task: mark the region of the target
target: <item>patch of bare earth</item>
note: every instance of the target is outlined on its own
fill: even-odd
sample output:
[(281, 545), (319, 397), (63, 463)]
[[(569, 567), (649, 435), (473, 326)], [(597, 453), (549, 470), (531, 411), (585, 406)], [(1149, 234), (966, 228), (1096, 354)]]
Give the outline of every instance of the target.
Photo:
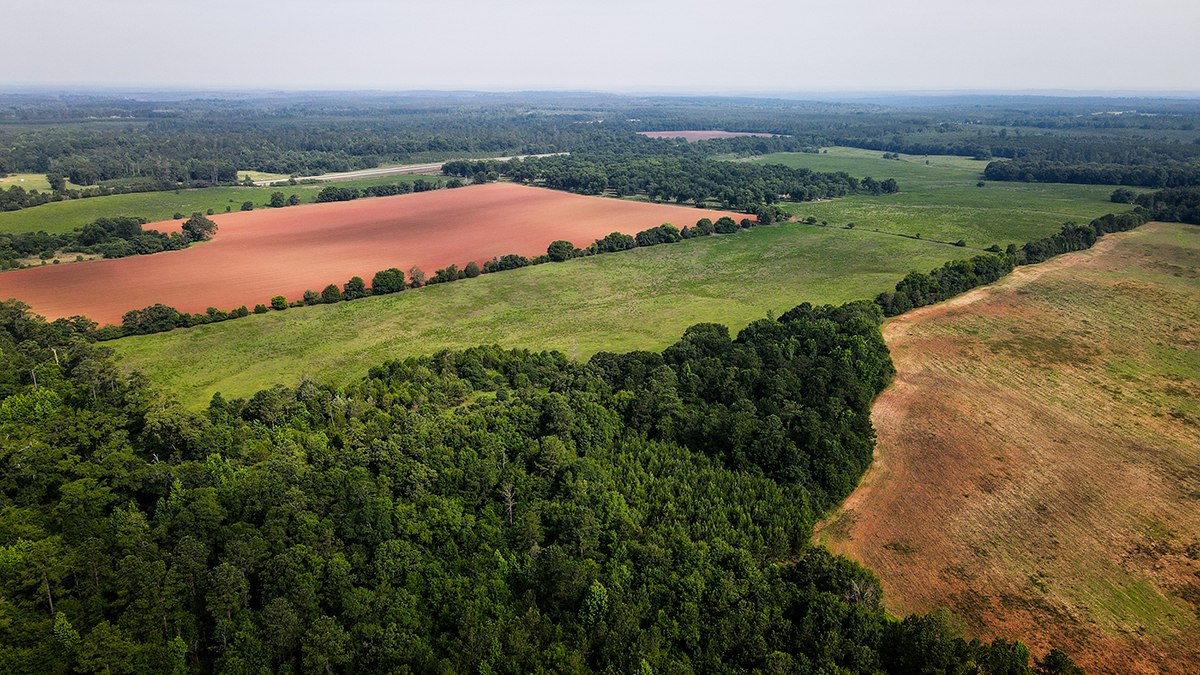
[(999, 283), (889, 321), (883, 328), (899, 373), (895, 382), (877, 401), (872, 415), (878, 434), (877, 459), (860, 486), (816, 535), (833, 550), (853, 556), (881, 576), (890, 610), (899, 615), (945, 607), (962, 616), (974, 635), (1024, 640), (1037, 655), (1056, 645), (1068, 650), (1089, 673), (1200, 673), (1200, 362), (1200, 227), (1153, 223), (1133, 232), (1106, 236), (1095, 248), (1018, 270)]

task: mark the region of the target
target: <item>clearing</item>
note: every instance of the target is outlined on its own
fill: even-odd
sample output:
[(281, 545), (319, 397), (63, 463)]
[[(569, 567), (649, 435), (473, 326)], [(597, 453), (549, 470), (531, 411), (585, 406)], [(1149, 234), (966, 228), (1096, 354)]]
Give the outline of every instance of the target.
[(881, 576), (889, 609), (899, 615), (945, 606), (963, 617), (974, 635), (1028, 636), (1036, 654), (1055, 644), (1069, 650), (1089, 673), (1196, 673), (1200, 666), (1200, 359), (1200, 226), (1152, 223), (1132, 232), (1107, 235), (1095, 248), (1017, 270), (999, 283), (889, 321), (883, 329), (900, 374), (877, 402), (872, 416), (879, 435), (876, 461), (860, 485), (817, 536), (834, 551), (851, 555)]
[[(102, 323), (119, 323), (124, 312), (161, 302), (184, 312), (203, 312), (210, 306), (226, 309), (266, 302), (277, 293), (296, 300), (307, 289), (319, 290), (331, 282), (340, 285), (356, 274), (369, 281), (376, 271), (396, 266), (406, 271), (415, 264), (432, 277), (435, 269), (514, 253), (531, 257), (543, 254), (552, 241), (565, 238), (582, 247), (616, 230), (631, 234), (672, 220), (686, 226), (705, 216), (715, 219), (729, 213), (581, 196), (563, 192), (499, 183), (458, 189), (215, 215), (219, 230), (214, 240), (183, 250), (143, 256), (17, 270), (0, 275), (0, 298), (16, 297), (31, 305), (34, 311), (50, 319), (81, 314)], [(147, 225), (161, 231), (178, 230), (179, 220)]]

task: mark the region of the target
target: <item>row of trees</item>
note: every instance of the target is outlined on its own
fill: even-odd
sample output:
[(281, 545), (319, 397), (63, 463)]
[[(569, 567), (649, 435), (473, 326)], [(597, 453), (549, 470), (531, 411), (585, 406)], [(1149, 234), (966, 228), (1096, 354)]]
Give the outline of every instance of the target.
[(355, 200), (361, 197), (369, 197), (390, 196), (435, 190), (444, 187), (451, 188), (462, 187), (462, 181), (454, 180), (445, 182), (439, 181), (427, 181), (423, 179), (418, 179), (414, 181), (372, 186), (362, 188), (335, 186), (329, 186), (322, 189), (313, 200), (318, 203)]
[(1148, 212), (1140, 207), (1134, 211), (1118, 215), (1109, 214), (1096, 219), (1084, 226), (1069, 221), (1054, 235), (1026, 243), (1018, 249), (1015, 245), (1010, 245), (1004, 254), (979, 255), (967, 260), (951, 261), (927, 274), (916, 271), (910, 273), (896, 285), (895, 290), (879, 294), (874, 301), (882, 310), (885, 316), (894, 316), (916, 308), (943, 301), (977, 287), (996, 281), (1009, 273), (1018, 265), (1039, 263), (1061, 254), (1089, 248), (1106, 233), (1126, 231), (1136, 228), (1150, 220)]
[(869, 178), (860, 180), (843, 172), (825, 173), (773, 164), (741, 163), (714, 160), (699, 156), (645, 158), (636, 154), (592, 153), (578, 152), (573, 154), (498, 161), (457, 161), (444, 163), (442, 170), (445, 175), (467, 177), (493, 172), (520, 183), (538, 183), (554, 189), (594, 195), (610, 192), (616, 196), (645, 195), (657, 201), (690, 202), (698, 206), (715, 203), (729, 209), (745, 211), (782, 201), (807, 201), (837, 197), (863, 192), (874, 194), (895, 193), (900, 188), (894, 179), (879, 181)]
[[(865, 301), (838, 307), (799, 306), (776, 320), (757, 320), (733, 338), (723, 326), (701, 323), (662, 353), (600, 354), (583, 364), (559, 354), (483, 347), (378, 364), (365, 378), (334, 388), (305, 379), (229, 401), (217, 393), (202, 412), (169, 403), (88, 341), (88, 326), (63, 320), (48, 325), (12, 301), (0, 304), (0, 602), (0, 672), (196, 673), (637, 672), (1031, 673), (1031, 654), (1020, 642), (965, 640), (943, 613), (892, 620), (882, 607), (879, 581), (868, 571), (809, 543), (816, 517), (851, 487), (871, 458), (870, 400), (893, 376), (876, 306)], [(1035, 662), (1041, 673), (1077, 673), (1068, 657), (1055, 650)]]
[(1200, 162), (1167, 162), (1135, 165), (1090, 163), (1072, 164), (1035, 159), (1019, 159), (990, 162), (985, 170), (984, 175), (987, 180), (1094, 184), (1105, 185), (1124, 185), (1157, 188), (1172, 188), (1192, 186), (1200, 186)]
[(0, 264), (4, 267), (19, 267), (18, 259), (39, 255), (47, 259), (58, 251), (80, 254), (99, 254), (106, 258), (116, 258), (183, 249), (193, 243), (210, 240), (217, 230), (216, 223), (202, 214), (195, 213), (181, 225), (181, 232), (164, 233), (156, 230), (144, 230), (143, 225), (147, 222), (144, 218), (121, 216), (99, 218), (84, 226), (62, 234), (50, 234), (43, 231), (32, 233), (0, 233)]

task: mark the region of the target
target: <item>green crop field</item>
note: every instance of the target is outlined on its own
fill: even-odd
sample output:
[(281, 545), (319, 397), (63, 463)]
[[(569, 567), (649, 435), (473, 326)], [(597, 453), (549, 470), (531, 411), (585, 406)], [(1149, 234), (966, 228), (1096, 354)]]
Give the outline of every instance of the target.
[(307, 203), (326, 186), (358, 187), (414, 181), (423, 178), (430, 181), (429, 175), (402, 174), (382, 177), (327, 183), (288, 185), (271, 188), (249, 187), (221, 187), (116, 195), (58, 202), (16, 211), (0, 213), (0, 232), (36, 232), (63, 233), (84, 225), (100, 217), (125, 216), (141, 216), (152, 222), (171, 219), (176, 212), (188, 215), (194, 212), (205, 212), (210, 208), (219, 214), (227, 209), (238, 211), (244, 201), (252, 201), (257, 208), (265, 206), (272, 192), (279, 191), (286, 195), (297, 194)]
[[(0, 177), (0, 189), (7, 189), (13, 186), (19, 186), (27, 190), (49, 191), (50, 187), (46, 174), (19, 173), (21, 174), (10, 174), (4, 177)], [(82, 187), (68, 182), (67, 187), (73, 189), (79, 189)]]
[(130, 366), (140, 369), (192, 406), (206, 402), (216, 390), (227, 396), (244, 396), (276, 382), (294, 383), (302, 374), (343, 381), (364, 375), (367, 368), (386, 359), (490, 343), (534, 349), (555, 349), (582, 359), (602, 350), (660, 349), (674, 342), (690, 324), (717, 321), (736, 330), (771, 311), (777, 315), (801, 302), (836, 303), (873, 296), (890, 287), (911, 269), (929, 269), (949, 259), (976, 253), (950, 246), (867, 232), (838, 230), (788, 223), (743, 232), (517, 270), (397, 294), (332, 305), (299, 308), (162, 334), (125, 338), (112, 343)]
[(1051, 233), (1067, 221), (1086, 222), (1102, 214), (1130, 208), (1108, 201), (1115, 186), (987, 182), (983, 188), (977, 186), (987, 162), (958, 157), (901, 155), (901, 160), (883, 160), (881, 152), (834, 147), (827, 154), (785, 153), (761, 156), (751, 160), (819, 171), (844, 171), (856, 177), (895, 178), (900, 186), (900, 194), (877, 196), (862, 195), (822, 202), (784, 205), (798, 218), (811, 216), (834, 225), (876, 229), (950, 242), (964, 239), (971, 248), (1022, 242)]

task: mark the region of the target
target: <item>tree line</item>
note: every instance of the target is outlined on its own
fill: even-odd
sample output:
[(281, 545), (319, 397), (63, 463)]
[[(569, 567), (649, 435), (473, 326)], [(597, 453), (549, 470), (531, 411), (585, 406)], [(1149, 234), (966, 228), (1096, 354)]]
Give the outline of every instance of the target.
[(899, 188), (895, 180), (857, 179), (844, 172), (817, 172), (774, 164), (738, 163), (699, 157), (660, 157), (646, 158), (631, 154), (580, 153), (499, 161), (448, 161), (442, 166), (443, 175), (469, 177), (483, 183), (489, 173), (507, 177), (522, 184), (538, 183), (550, 188), (591, 195), (610, 193), (618, 197), (645, 195), (656, 201), (688, 202), (700, 206), (714, 202), (724, 208), (744, 211), (782, 201), (810, 201), (863, 193), (877, 194), (896, 193)]
[(882, 609), (880, 583), (871, 572), (809, 543), (816, 518), (853, 486), (871, 458), (870, 402), (895, 372), (879, 330), (880, 310), (868, 301), (820, 308), (803, 304), (774, 320), (761, 318), (733, 337), (722, 325), (698, 324), (665, 351), (599, 355), (579, 364), (558, 353), (481, 347), (383, 363), (343, 387), (306, 380), (229, 400), (216, 393), (205, 410), (193, 411), (165, 399), (89, 340), (86, 320), (45, 322), (15, 301), (0, 303), (0, 605), (0, 672), (193, 673), (717, 672), (966, 673), (1080, 673), (1057, 649), (1035, 659), (1020, 641), (964, 639), (944, 613), (893, 618)]
[(107, 259), (150, 254), (186, 248), (193, 243), (209, 240), (217, 230), (216, 223), (202, 214), (195, 213), (181, 225), (181, 232), (164, 233), (157, 230), (144, 230), (143, 225), (148, 222), (145, 218), (123, 216), (103, 217), (71, 232), (60, 234), (50, 234), (43, 231), (32, 233), (0, 233), (0, 269), (17, 268), (23, 266), (19, 259), (37, 256), (44, 261), (53, 257), (57, 251), (80, 254), (100, 254)]
[(1142, 165), (1106, 164), (1094, 163), (1072, 164), (1034, 159), (1020, 159), (990, 162), (983, 175), (987, 180), (1004, 181), (1046, 182), (1137, 186), (1154, 188), (1183, 187), (1200, 185), (1200, 163), (1167, 162)]
[[(874, 302), (882, 309), (884, 316), (895, 316), (916, 308), (943, 301), (977, 287), (991, 283), (1010, 273), (1017, 265), (1036, 264), (1065, 253), (1091, 248), (1105, 233), (1128, 231), (1139, 227), (1152, 219), (1149, 212), (1140, 207), (1132, 211), (1118, 215), (1110, 214), (1097, 218), (1085, 226), (1070, 222), (1064, 223), (1059, 232), (1051, 236), (1028, 242), (1019, 248), (1011, 244), (1003, 254), (978, 255), (968, 260), (951, 261), (928, 273), (913, 271), (898, 283), (894, 291), (879, 293)], [(998, 253), (1000, 247), (990, 249)]]

